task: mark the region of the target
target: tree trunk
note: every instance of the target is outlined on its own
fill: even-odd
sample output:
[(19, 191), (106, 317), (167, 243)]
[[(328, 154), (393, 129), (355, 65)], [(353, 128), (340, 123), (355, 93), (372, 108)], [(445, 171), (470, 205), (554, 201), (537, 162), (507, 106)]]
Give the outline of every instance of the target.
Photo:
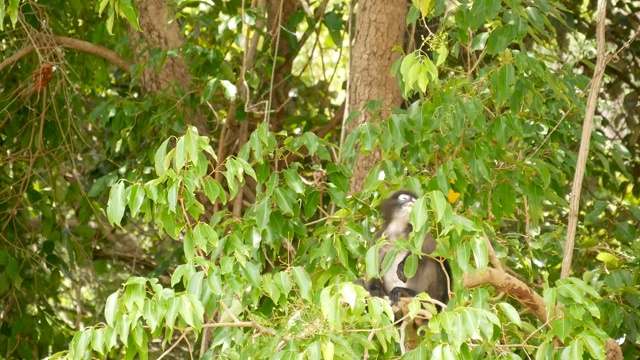
[[(361, 110), (366, 103), (372, 100), (382, 100), (381, 119), (388, 118), (390, 107), (399, 106), (402, 101), (401, 92), (397, 81), (391, 74), (391, 68), (393, 63), (401, 54), (390, 51), (394, 46), (403, 44), (407, 11), (408, 9), (406, 0), (368, 0), (359, 2), (356, 23), (356, 32), (352, 47), (350, 63), (349, 106), (350, 111)], [(379, 147), (369, 155), (358, 154), (354, 168), (354, 175), (351, 181), (351, 192), (357, 192), (362, 190), (367, 176), (372, 167), (381, 161), (381, 153)], [(380, 120), (372, 118), (371, 113), (363, 112), (361, 116), (352, 122), (345, 131), (349, 133), (362, 123)]]
[[(165, 0), (139, 0), (135, 2), (139, 13), (139, 23), (142, 31), (140, 32), (130, 26), (129, 33), (131, 37), (131, 44), (134, 48), (135, 64), (145, 64), (149, 59), (149, 50), (156, 48), (165, 51), (171, 49), (179, 50), (184, 43), (179, 26), (175, 21), (170, 22), (168, 5)], [(167, 56), (160, 69), (153, 66), (145, 68), (141, 78), (142, 91), (158, 93), (166, 90), (173, 86), (179, 86), (181, 90), (186, 91), (191, 81), (188, 65), (182, 56)], [(207, 135), (209, 131), (204, 117), (199, 114), (192, 114), (187, 118), (190, 124), (196, 126), (200, 134)], [(140, 43), (143, 38), (149, 47)]]
[(300, 4), (298, 0), (283, 0), (279, 1), (268, 1), (268, 32), (271, 36), (274, 56), (277, 51), (277, 58), (285, 61), (276, 68), (273, 81), (274, 88), (269, 90), (273, 92), (271, 110), (270, 129), (275, 132), (281, 131), (286, 118), (287, 112), (283, 105), (287, 103), (290, 86), (288, 78), (291, 78), (292, 65), (296, 54), (286, 40), (282, 30), (285, 29), (291, 18), (298, 9)]

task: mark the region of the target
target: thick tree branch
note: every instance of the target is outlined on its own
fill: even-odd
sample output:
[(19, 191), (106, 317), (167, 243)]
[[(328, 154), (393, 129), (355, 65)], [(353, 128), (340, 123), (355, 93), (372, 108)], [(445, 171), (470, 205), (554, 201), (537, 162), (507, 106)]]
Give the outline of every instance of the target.
[(1, 71), (6, 67), (11, 64), (12, 64), (35, 49), (36, 48), (32, 45), (27, 45), (11, 56), (5, 59), (5, 60), (0, 63), (0, 71)]
[[(91, 43), (86, 41), (60, 36), (48, 36), (44, 35), (46, 40), (49, 40), (56, 45), (82, 52), (93, 54), (103, 58), (108, 61), (126, 71), (129, 72), (133, 63), (121, 57), (115, 52), (109, 49)], [(0, 63), (0, 71), (11, 64), (12, 64), (35, 49), (35, 46), (30, 44), (24, 47), (14, 54)]]
[(463, 286), (467, 289), (473, 288), (484, 284), (488, 284), (493, 286), (500, 291), (509, 294), (525, 306), (530, 309), (533, 313), (541, 322), (546, 323), (548, 319), (546, 309), (543, 298), (529, 287), (523, 282), (505, 272), (491, 268), (487, 268), (483, 271), (476, 274), (466, 274), (463, 278)]
[(128, 73), (133, 63), (121, 57), (115, 52), (109, 49), (93, 44), (89, 42), (66, 37), (54, 36), (56, 43), (60, 46), (66, 47), (71, 49), (96, 55), (103, 58), (124, 70)]

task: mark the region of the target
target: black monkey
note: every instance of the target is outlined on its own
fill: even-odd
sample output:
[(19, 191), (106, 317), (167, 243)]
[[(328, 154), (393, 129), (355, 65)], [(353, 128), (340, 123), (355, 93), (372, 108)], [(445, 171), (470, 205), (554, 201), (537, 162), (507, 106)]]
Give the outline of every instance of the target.
[[(397, 253), (390, 270), (379, 279), (371, 279), (368, 284), (368, 290), (372, 296), (382, 297), (388, 295), (392, 303), (396, 304), (402, 296), (414, 296), (418, 293), (425, 292), (435, 299), (445, 304), (448, 302), (451, 277), (451, 270), (447, 261), (440, 262), (429, 256), (436, 248), (435, 240), (430, 234), (425, 238), (422, 248), (422, 255), (418, 263), (416, 274), (408, 280), (404, 272), (404, 264), (411, 251), (401, 251)], [(395, 240), (399, 238), (407, 239), (412, 229), (409, 218), (412, 207), (417, 198), (415, 193), (405, 190), (394, 192), (388, 199), (383, 201), (381, 209), (382, 211), (383, 225), (376, 235), (376, 239), (384, 235), (390, 243), (380, 248), (378, 255), (380, 266), (387, 252), (393, 249)]]

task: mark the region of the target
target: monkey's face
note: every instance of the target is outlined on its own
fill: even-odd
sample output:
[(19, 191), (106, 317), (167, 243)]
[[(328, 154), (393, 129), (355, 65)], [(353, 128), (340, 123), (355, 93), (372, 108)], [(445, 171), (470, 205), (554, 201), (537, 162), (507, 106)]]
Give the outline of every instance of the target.
[(382, 203), (382, 211), (384, 220), (388, 224), (392, 222), (408, 223), (411, 210), (413, 205), (417, 198), (416, 194), (410, 191), (402, 190), (393, 194)]

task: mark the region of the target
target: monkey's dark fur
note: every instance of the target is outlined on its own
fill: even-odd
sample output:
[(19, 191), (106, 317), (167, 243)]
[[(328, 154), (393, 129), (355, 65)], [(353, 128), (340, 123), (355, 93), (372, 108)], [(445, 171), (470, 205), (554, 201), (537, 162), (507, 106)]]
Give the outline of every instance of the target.
[[(416, 273), (413, 277), (408, 279), (404, 272), (404, 265), (407, 258), (411, 253), (407, 251), (401, 251), (397, 253), (390, 270), (380, 278), (371, 279), (367, 285), (369, 291), (372, 296), (382, 297), (387, 294), (392, 303), (396, 304), (402, 296), (411, 297), (422, 292), (428, 293), (430, 297), (445, 304), (448, 302), (451, 277), (451, 270), (447, 261), (440, 262), (429, 256), (436, 249), (436, 241), (430, 234), (425, 238), (422, 248), (422, 255), (419, 260)], [(376, 239), (385, 236), (389, 243), (380, 249), (378, 255), (380, 266), (386, 254), (392, 250), (396, 239), (401, 238), (407, 239), (412, 230), (412, 226), (409, 222), (409, 216), (413, 204), (418, 197), (415, 193), (405, 190), (396, 192), (383, 202), (381, 207), (383, 221), (383, 225), (376, 235)]]

